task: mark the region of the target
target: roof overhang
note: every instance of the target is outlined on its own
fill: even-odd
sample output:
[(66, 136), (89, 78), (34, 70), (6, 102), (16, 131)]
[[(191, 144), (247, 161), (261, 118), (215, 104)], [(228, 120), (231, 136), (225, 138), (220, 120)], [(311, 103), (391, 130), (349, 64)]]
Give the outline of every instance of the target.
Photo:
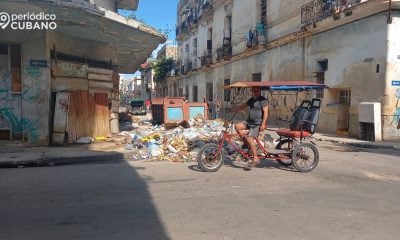
[(102, 9), (97, 8), (88, 4), (83, 5), (69, 2), (59, 1), (45, 1), (37, 0), (33, 3), (22, 1), (10, 0), (0, 3), (2, 11), (13, 13), (25, 13), (28, 11), (42, 11), (48, 13), (55, 14), (57, 18), (57, 27), (56, 31), (69, 36), (92, 41), (105, 43), (114, 46), (117, 52), (117, 62), (113, 62), (113, 67), (115, 71), (122, 73), (134, 73), (158, 45), (166, 41), (165, 36), (156, 30), (138, 21), (132, 19), (128, 19), (116, 13)]
[(133, 10), (137, 10), (139, 4), (139, 0), (118, 0), (116, 1), (117, 3), (117, 8)]

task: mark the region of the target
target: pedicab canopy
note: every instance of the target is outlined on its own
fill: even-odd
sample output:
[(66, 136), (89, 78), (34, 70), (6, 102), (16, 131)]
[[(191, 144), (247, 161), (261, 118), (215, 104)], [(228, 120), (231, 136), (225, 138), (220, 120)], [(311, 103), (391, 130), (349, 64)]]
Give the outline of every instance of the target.
[(268, 81), (256, 82), (252, 82), (240, 81), (242, 82), (237, 82), (230, 85), (224, 86), (224, 89), (241, 88), (245, 88), (260, 87), (262, 91), (263, 90), (275, 90), (298, 91), (314, 89), (320, 89), (327, 88), (327, 86), (323, 84), (313, 82), (309, 81)]

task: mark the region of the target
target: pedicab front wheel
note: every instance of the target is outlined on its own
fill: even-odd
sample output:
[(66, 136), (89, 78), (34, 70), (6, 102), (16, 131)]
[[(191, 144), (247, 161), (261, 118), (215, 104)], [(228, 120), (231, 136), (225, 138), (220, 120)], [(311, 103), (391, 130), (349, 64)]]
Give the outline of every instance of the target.
[(293, 150), (292, 155), (292, 161), (293, 165), (298, 171), (303, 172), (309, 172), (313, 170), (317, 165), (319, 162), (319, 153), (317, 149), (313, 144), (309, 143), (304, 143), (304, 142), (297, 145), (296, 146)]
[(223, 151), (220, 150), (217, 144), (213, 143), (208, 143), (201, 148), (198, 154), (197, 159), (198, 164), (201, 169), (206, 172), (215, 172), (219, 170), (222, 167), (224, 159), (224, 155)]

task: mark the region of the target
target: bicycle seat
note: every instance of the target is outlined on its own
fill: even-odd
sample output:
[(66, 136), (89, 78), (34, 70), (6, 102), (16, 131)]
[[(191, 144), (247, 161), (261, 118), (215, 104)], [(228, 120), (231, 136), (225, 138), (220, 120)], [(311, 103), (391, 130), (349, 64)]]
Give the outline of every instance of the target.
[(298, 138), (302, 137), (302, 138), (306, 137), (310, 137), (312, 134), (306, 131), (293, 130), (287, 129), (279, 129), (275, 132), (280, 136), (281, 136), (293, 138)]

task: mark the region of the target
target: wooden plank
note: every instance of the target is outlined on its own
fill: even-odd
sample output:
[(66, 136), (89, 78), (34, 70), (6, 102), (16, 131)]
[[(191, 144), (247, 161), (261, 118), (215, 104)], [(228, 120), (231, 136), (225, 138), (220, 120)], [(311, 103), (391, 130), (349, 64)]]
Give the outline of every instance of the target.
[(113, 84), (112, 82), (108, 82), (100, 81), (89, 80), (89, 88), (104, 88), (111, 89), (113, 88)]
[(105, 69), (97, 68), (93, 68), (89, 67), (88, 69), (88, 73), (92, 73), (99, 74), (109, 75), (112, 76), (113, 72), (113, 70)]
[(72, 77), (83, 78), (87, 78), (88, 74), (87, 69), (88, 71), (88, 65), (86, 64), (68, 62), (56, 60), (52, 60), (51, 64), (52, 76), (55, 77)]
[[(58, 94), (57, 92), (55, 107), (54, 116), (53, 131), (59, 133), (64, 133), (66, 129), (67, 121), (68, 121), (67, 117), (69, 105), (69, 93), (65, 93), (59, 92)], [(62, 144), (63, 142), (59, 143), (56, 144)]]
[(94, 137), (105, 136), (109, 135), (110, 131), (110, 112), (108, 108), (108, 93), (95, 93), (93, 94), (88, 91), (75, 91), (71, 92), (70, 103), (68, 118), (68, 125), (67, 130), (68, 134), (69, 142), (74, 142), (81, 137)]
[(90, 80), (107, 81), (111, 82), (112, 80), (112, 75), (97, 74), (93, 73), (89, 73), (88, 75), (88, 79)]
[(80, 90), (87, 91), (89, 87), (88, 84), (89, 86), (88, 80), (83, 78), (67, 78), (57, 77), (52, 79), (51, 83), (52, 87), (52, 91), (54, 92), (67, 91), (76, 91)]

